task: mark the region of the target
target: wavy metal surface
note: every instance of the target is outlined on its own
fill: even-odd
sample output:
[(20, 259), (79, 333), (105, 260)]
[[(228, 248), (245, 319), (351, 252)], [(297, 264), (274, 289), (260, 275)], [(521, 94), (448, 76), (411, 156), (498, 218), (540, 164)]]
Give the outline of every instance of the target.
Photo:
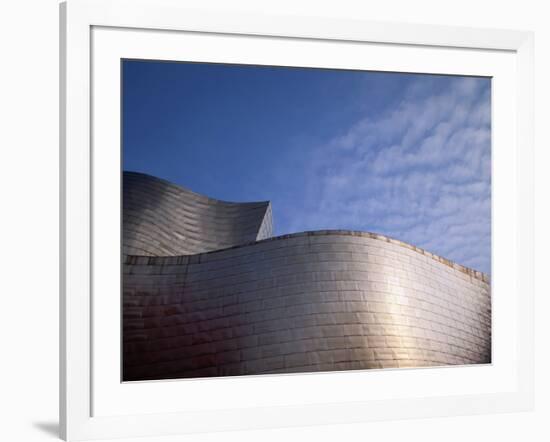
[(220, 249), (270, 237), (272, 232), (271, 204), (267, 202), (236, 203), (217, 200), (198, 194), (169, 182), (149, 175), (132, 172), (123, 172), (123, 255), (169, 256), (195, 254)]
[(342, 231), (320, 231), (290, 235), (258, 241), (222, 250), (188, 256), (156, 257), (127, 256), (124, 264), (123, 323), (123, 380), (136, 380), (343, 370), (487, 363), (491, 362), (491, 306), (489, 281), (487, 276), (405, 243), (376, 234)]

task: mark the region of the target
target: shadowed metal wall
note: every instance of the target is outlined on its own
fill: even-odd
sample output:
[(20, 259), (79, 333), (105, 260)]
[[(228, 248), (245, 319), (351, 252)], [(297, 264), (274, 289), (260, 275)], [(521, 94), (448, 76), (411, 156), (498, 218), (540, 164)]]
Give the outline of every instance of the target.
[(235, 203), (212, 199), (149, 175), (132, 172), (123, 172), (123, 254), (128, 255), (142, 255), (153, 256), (194, 254), (228, 247), (272, 236), (271, 206), (269, 202)]
[(491, 316), (490, 285), (486, 275), (461, 266), (405, 243), (374, 234), (344, 231), (320, 231), (277, 237), (217, 251), (187, 256), (144, 257), (127, 256), (124, 263), (123, 324), (123, 380), (134, 380), (316, 371), (486, 363), (491, 362)]

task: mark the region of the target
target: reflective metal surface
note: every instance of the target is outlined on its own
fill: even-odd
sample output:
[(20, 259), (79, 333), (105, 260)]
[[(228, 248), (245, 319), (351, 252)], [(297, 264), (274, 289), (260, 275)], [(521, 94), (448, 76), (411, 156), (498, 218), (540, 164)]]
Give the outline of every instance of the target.
[(199, 253), (233, 246), (252, 241), (270, 237), (272, 233), (271, 206), (269, 202), (235, 203), (216, 200), (204, 196), (149, 175), (131, 172), (123, 172), (123, 253), (127, 255), (144, 255), (155, 256)]
[(289, 235), (244, 243), (227, 249), (183, 256), (125, 256), (123, 283), (123, 380), (135, 380), (296, 372), (487, 363), (491, 361), (491, 317), (490, 284), (487, 276), (405, 243), (367, 232), (319, 231)]

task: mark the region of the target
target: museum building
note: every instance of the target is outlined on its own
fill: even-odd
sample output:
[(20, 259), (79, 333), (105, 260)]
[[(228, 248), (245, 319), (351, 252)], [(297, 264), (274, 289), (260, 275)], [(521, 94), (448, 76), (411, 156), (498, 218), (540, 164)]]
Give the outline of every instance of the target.
[(200, 377), (477, 364), (491, 362), (491, 289), (488, 275), (465, 267), (410, 244), (374, 233), (340, 230), (313, 231), (273, 237), (272, 207), (269, 202), (238, 203), (215, 200), (152, 176), (131, 172), (123, 172), (122, 270), (123, 274), (123, 381)]

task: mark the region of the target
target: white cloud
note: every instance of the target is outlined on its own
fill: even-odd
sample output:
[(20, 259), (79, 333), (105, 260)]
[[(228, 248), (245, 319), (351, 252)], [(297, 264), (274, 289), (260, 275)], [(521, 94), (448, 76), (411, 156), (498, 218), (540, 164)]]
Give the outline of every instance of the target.
[(376, 231), (401, 239), (468, 266), (490, 273), (490, 91), (485, 80), (458, 77), (449, 81), (449, 88), (433, 93), (427, 86), (429, 82), (419, 80), (410, 86), (400, 104), (389, 112), (375, 118), (365, 118), (355, 123), (342, 135), (334, 137), (318, 150), (310, 161), (311, 169), (304, 171), (306, 183), (306, 199), (302, 215), (297, 217), (296, 229), (341, 228)]

